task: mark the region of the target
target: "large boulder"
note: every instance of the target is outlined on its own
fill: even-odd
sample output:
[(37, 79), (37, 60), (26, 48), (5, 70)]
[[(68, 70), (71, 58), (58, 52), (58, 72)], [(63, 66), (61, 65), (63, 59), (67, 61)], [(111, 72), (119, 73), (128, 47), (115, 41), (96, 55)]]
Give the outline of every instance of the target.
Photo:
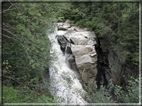
[(76, 59), (76, 63), (80, 73), (82, 74), (82, 78), (85, 82), (86, 78), (84, 74), (85, 72), (86, 74), (88, 79), (89, 78), (95, 76), (96, 76), (97, 72), (96, 65), (96, 61), (95, 61), (97, 58), (96, 59), (91, 57), (91, 56), (87, 54), (82, 56), (77, 56)]
[(93, 46), (89, 45), (72, 45), (71, 49), (72, 49), (74, 55), (77, 56), (81, 56), (86, 54), (90, 54), (90, 56), (93, 56), (93, 54), (96, 55), (96, 51), (95, 53)]
[(75, 36), (74, 36), (70, 38), (75, 44), (76, 45), (83, 45), (85, 44), (90, 40), (85, 38), (86, 37), (79, 36), (78, 37), (80, 37), (78, 41), (78, 38), (77, 40)]
[(73, 44), (71, 44), (71, 50), (75, 58), (75, 61), (77, 68), (78, 69), (80, 74), (81, 74), (82, 80), (85, 85), (92, 85), (92, 89), (95, 85), (94, 86), (95, 82), (94, 77), (96, 77), (97, 73), (96, 63), (97, 59), (97, 55), (96, 53), (94, 44), (96, 44), (95, 39), (94, 41), (95, 34), (87, 29), (81, 29), (76, 27), (72, 27), (68, 29), (64, 36), (68, 39), (72, 41), (73, 42), (75, 43)]

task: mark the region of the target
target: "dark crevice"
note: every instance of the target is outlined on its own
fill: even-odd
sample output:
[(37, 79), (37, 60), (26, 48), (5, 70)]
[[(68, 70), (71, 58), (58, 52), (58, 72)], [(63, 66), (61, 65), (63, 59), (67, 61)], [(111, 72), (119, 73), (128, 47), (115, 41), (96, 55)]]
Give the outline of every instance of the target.
[(57, 37), (57, 40), (60, 46), (61, 51), (62, 49), (63, 54), (65, 54), (65, 51), (66, 45), (69, 41), (68, 40), (65, 36), (60, 36), (62, 35), (58, 36), (60, 35), (55, 36)]
[(95, 45), (95, 49), (97, 53), (97, 68), (98, 72), (95, 81), (96, 79), (97, 89), (100, 89), (100, 86), (103, 85), (105, 89), (107, 88), (110, 78), (111, 78), (109, 66), (108, 55), (109, 51), (107, 49), (104, 53), (102, 50), (100, 42), (100, 38), (96, 38), (97, 45), (96, 43)]

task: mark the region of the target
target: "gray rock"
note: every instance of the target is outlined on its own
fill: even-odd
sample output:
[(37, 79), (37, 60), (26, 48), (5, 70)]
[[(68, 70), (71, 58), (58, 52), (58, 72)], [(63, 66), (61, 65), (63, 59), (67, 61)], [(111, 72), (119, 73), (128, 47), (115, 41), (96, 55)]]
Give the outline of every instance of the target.
[(67, 43), (69, 42), (67, 38), (64, 36), (58, 36), (57, 34), (57, 38), (59, 45), (60, 43), (60, 47), (63, 53), (65, 52), (65, 48)]
[(88, 54), (94, 50), (92, 46), (88, 45), (72, 45), (71, 49), (72, 49), (73, 54), (76, 56), (81, 56), (87, 54)]
[(65, 50), (65, 59), (66, 57), (65, 61), (69, 67), (70, 68), (76, 72), (77, 72), (78, 75), (80, 75), (79, 71), (76, 65), (75, 58), (76, 57), (72, 54), (71, 45), (70, 43), (67, 43)]
[(78, 38), (74, 36), (69, 38), (76, 44), (74, 45), (83, 45), (88, 44), (86, 43), (90, 40), (85, 38), (86, 37), (81, 36), (79, 37), (78, 35)]
[(67, 19), (63, 25), (63, 28), (70, 28), (71, 27), (70, 23), (71, 22)]

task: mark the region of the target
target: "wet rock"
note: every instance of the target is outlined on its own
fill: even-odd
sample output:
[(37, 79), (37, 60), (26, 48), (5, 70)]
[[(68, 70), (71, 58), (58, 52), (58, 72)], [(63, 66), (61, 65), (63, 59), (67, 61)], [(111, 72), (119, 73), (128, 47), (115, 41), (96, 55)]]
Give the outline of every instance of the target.
[(70, 41), (68, 41), (72, 44), (75, 44), (70, 38)]
[(69, 67), (70, 68), (76, 72), (77, 72), (78, 75), (80, 75), (79, 71), (76, 65), (75, 58), (75, 57), (72, 52), (71, 48), (71, 44), (69, 43), (67, 43), (65, 50), (65, 59), (66, 57), (65, 61)]
[(66, 46), (65, 53), (68, 54), (72, 54), (71, 46), (72, 45), (68, 42)]
[(57, 37), (58, 42), (60, 45), (60, 47), (63, 53), (65, 53), (66, 44), (69, 42), (67, 38), (64, 36), (60, 36), (62, 35), (58, 36)]
[(61, 30), (66, 31), (68, 29), (66, 28), (65, 28), (61, 26), (62, 27), (58, 27), (58, 30)]

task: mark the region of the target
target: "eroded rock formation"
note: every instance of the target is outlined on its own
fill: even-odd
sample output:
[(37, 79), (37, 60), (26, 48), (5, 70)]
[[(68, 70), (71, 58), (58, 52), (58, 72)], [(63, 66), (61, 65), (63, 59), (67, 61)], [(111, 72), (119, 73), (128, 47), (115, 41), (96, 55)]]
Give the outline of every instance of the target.
[[(95, 46), (93, 45), (97, 42), (93, 39), (95, 38), (95, 34), (87, 29), (88, 28), (81, 29), (77, 27), (69, 25), (68, 20), (67, 22), (66, 20), (65, 25), (60, 23), (60, 28), (59, 26), (58, 30), (66, 32), (58, 37), (57, 38), (59, 43), (61, 47), (61, 49), (65, 55), (66, 59), (67, 60), (65, 60), (69, 67), (77, 73), (78, 73), (80, 74), (78, 75), (82, 77), (79, 77), (82, 81), (82, 84), (88, 85), (92, 87), (93, 90), (96, 86), (96, 83), (94, 79), (95, 76), (96, 78), (97, 73), (97, 69), (96, 65), (97, 59), (97, 54), (95, 50)], [(66, 28), (66, 30), (62, 30), (62, 28)]]
[(64, 33), (61, 33), (63, 34), (57, 36), (58, 43), (60, 44), (61, 49), (65, 55), (66, 59), (65, 60), (68, 65), (68, 67), (72, 69), (77, 75), (77, 77), (81, 82), (83, 86), (83, 88), (86, 88), (86, 85), (89, 89), (91, 88), (94, 92), (100, 89), (100, 88), (102, 84), (106, 91), (108, 91), (112, 98), (115, 98), (114, 91), (115, 85), (121, 85), (123, 89), (124, 88), (125, 88), (127, 81), (128, 75), (131, 73), (125, 73), (125, 69), (129, 67), (127, 65), (127, 67), (122, 65), (123, 61), (120, 61), (119, 56), (119, 55), (111, 50), (102, 50), (101, 44), (100, 42), (100, 38), (96, 38), (95, 34), (88, 29), (86, 28), (82, 29), (78, 27), (69, 25), (69, 21), (64, 22), (66, 23), (58, 23), (58, 30), (59, 30)]
[(79, 73), (78, 68), (77, 68), (75, 60), (75, 57), (72, 52), (71, 47), (71, 43), (68, 42), (66, 46), (65, 53), (66, 60), (65, 60), (69, 67), (70, 68), (75, 71), (77, 72), (78, 75)]
[(99, 38), (96, 38), (95, 34), (88, 29), (86, 28), (82, 29), (78, 27), (72, 26), (69, 24), (69, 20), (68, 20), (64, 23), (58, 23), (58, 31), (62, 31), (63, 33), (62, 35), (58, 35), (57, 38), (58, 42), (60, 45), (61, 49), (65, 55), (66, 59), (67, 60), (65, 60), (69, 67), (73, 70), (78, 74), (78, 78), (81, 79), (83, 85), (90, 87), (95, 90), (96, 86), (98, 90), (102, 84), (106, 90), (108, 85), (110, 82), (114, 83), (116, 82), (114, 74), (114, 72), (112, 73), (111, 74), (109, 61), (108, 56), (109, 58), (109, 52), (108, 50), (104, 51), (102, 50)]

